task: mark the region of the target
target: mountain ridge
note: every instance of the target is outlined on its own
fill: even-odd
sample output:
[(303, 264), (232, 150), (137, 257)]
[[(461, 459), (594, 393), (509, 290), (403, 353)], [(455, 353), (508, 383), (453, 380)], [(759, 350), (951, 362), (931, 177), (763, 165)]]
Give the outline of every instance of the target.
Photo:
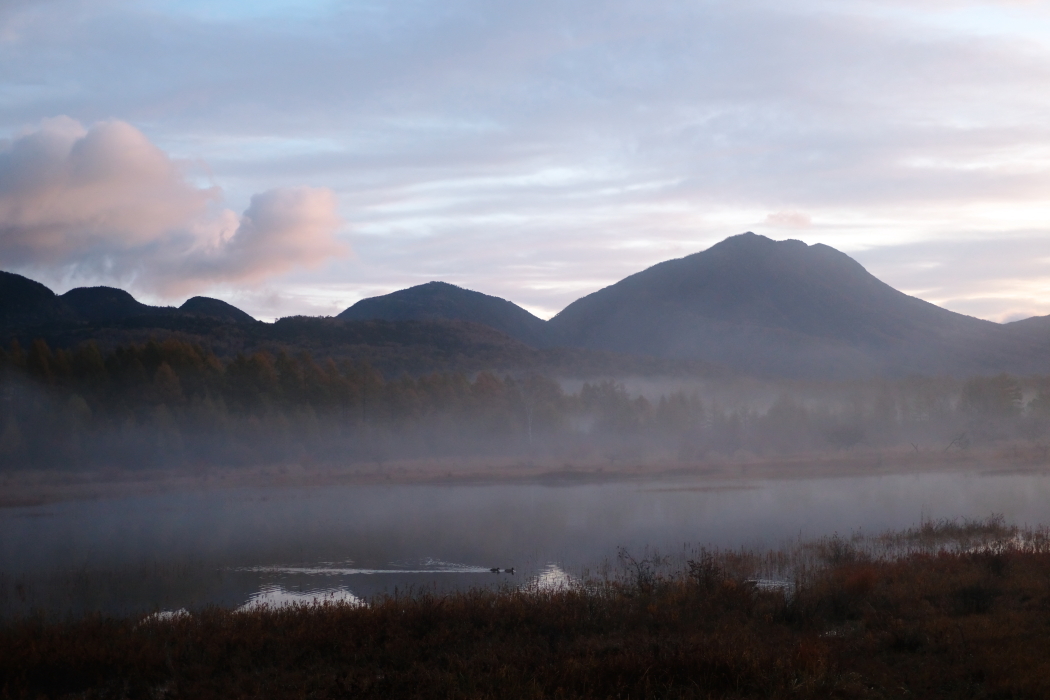
[[(497, 343), (506, 358), (526, 356), (518, 347), (575, 349), (689, 364), (763, 376), (846, 379), (915, 374), (1050, 374), (1050, 316), (999, 324), (953, 312), (894, 289), (869, 273), (860, 263), (830, 246), (792, 240), (777, 241), (749, 232), (726, 239), (703, 251), (652, 266), (573, 302), (547, 322), (507, 300), (437, 281), (358, 301), (333, 320), (345, 323), (419, 323), (413, 341), (419, 349), (428, 328), (434, 343), (459, 347), (445, 355), (495, 343), (484, 328), (508, 339)], [(42, 285), (9, 273), (0, 274), (0, 291), (14, 289), (10, 300), (0, 296), (0, 326), (27, 328), (34, 317), (39, 324), (111, 324), (192, 326), (191, 318), (208, 318), (218, 324), (258, 323), (242, 311), (219, 300), (195, 297), (177, 308), (144, 306), (124, 291), (111, 288), (79, 288), (59, 297)], [(461, 322), (466, 336), (454, 342), (441, 325)], [(308, 326), (317, 334), (334, 337), (328, 326)], [(300, 334), (302, 347), (321, 347)], [(430, 359), (441, 357), (443, 349), (435, 346)], [(377, 335), (369, 342), (386, 343)]]
[(98, 324), (120, 321), (135, 317), (189, 314), (223, 319), (256, 322), (247, 313), (223, 301), (206, 297), (192, 297), (179, 308), (151, 306), (140, 302), (125, 290), (108, 286), (78, 287), (59, 295), (40, 283), (15, 273), (0, 271), (0, 329), (31, 326), (57, 322)]

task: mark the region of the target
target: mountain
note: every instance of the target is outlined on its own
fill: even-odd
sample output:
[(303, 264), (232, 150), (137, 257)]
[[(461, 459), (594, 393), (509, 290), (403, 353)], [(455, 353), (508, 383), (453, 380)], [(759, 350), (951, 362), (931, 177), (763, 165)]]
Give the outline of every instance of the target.
[(391, 321), (458, 320), (487, 325), (535, 348), (548, 345), (546, 322), (513, 303), (498, 297), (483, 294), (443, 282), (434, 281), (385, 295), (361, 300), (338, 315), (341, 320), (382, 320)]
[(188, 300), (179, 308), (179, 312), (239, 323), (253, 323), (257, 321), (245, 312), (226, 302), (212, 298), (197, 296)]
[(129, 293), (120, 289), (104, 286), (84, 287), (72, 289), (58, 298), (73, 311), (79, 320), (95, 323), (118, 320), (136, 316), (173, 313), (174, 309), (170, 307), (154, 307), (140, 303)]
[(878, 280), (850, 257), (824, 244), (808, 245), (799, 241), (775, 241), (749, 232), (726, 239), (707, 250), (679, 259), (663, 262), (570, 304), (549, 322), (549, 329), (560, 344), (671, 358), (698, 358), (758, 374), (784, 376), (842, 378), (888, 375), (1048, 371), (1037, 342), (994, 323), (955, 313), (905, 294)]
[(1038, 342), (1045, 342), (1050, 346), (1050, 316), (1040, 316), (1038, 317), (1032, 317), (1016, 321), (1003, 324), (1003, 328), (1016, 336), (1029, 338)]
[[(205, 297), (190, 298), (179, 309), (144, 305), (122, 290), (107, 287), (79, 288), (58, 296), (45, 286), (16, 274), (0, 272), (0, 344), (5, 345), (15, 338), (25, 347), (41, 337), (53, 348), (71, 348), (92, 340), (105, 350), (116, 346), (172, 338), (201, 344), (223, 357), (265, 351), (272, 354), (308, 352), (318, 359), (364, 360), (393, 379), (406, 371), (411, 374), (447, 371), (537, 372), (560, 376), (595, 377), (633, 375), (670, 375), (709, 376), (723, 371), (704, 362), (666, 360), (573, 348), (538, 349), (488, 325), (459, 319), (403, 320), (352, 320), (290, 316), (272, 323), (259, 322), (227, 302)], [(494, 301), (512, 317), (521, 308), (495, 298), (445, 285), (482, 308)], [(461, 303), (454, 308), (479, 313), (476, 306)]]
[(205, 297), (195, 297), (187, 301), (180, 308), (151, 306), (140, 302), (124, 290), (105, 286), (75, 288), (59, 296), (44, 285), (17, 274), (0, 271), (0, 329), (24, 329), (59, 324), (107, 324), (145, 317), (172, 316), (208, 317), (231, 322), (255, 322), (250, 315), (225, 302)]
[(568, 375), (730, 372), (789, 378), (846, 379), (909, 375), (1050, 374), (1050, 316), (999, 324), (955, 313), (905, 294), (878, 280), (850, 257), (826, 245), (779, 241), (745, 232), (685, 258), (662, 262), (576, 301), (547, 323), (508, 301), (438, 281), (357, 302), (334, 319), (284, 319), (274, 324), (255, 322), (247, 314), (219, 300), (195, 296), (178, 309), (144, 305), (122, 290), (104, 287), (74, 289), (59, 297), (42, 285), (17, 275), (0, 272), (0, 328), (21, 340), (43, 337), (64, 346), (92, 338), (110, 344), (174, 335), (206, 343), (220, 353), (266, 350), (308, 351), (320, 356), (367, 359), (391, 372), (497, 368), (508, 370), (545, 367)]
[(74, 315), (53, 292), (44, 285), (17, 274), (0, 271), (0, 327), (34, 324), (71, 319)]

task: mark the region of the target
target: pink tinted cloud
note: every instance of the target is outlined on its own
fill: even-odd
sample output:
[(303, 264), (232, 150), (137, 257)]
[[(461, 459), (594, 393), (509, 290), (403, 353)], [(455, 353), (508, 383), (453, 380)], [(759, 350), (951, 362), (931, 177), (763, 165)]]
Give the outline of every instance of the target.
[(86, 129), (67, 116), (44, 121), (39, 128), (0, 144), (0, 267), (33, 270), (96, 280), (129, 283), (136, 288), (162, 294), (191, 292), (217, 283), (262, 280), (294, 269), (315, 267), (349, 250), (334, 237), (341, 224), (334, 194), (326, 189), (299, 187), (272, 189), (252, 197), (250, 206), (240, 218), (231, 210), (216, 210), (222, 194), (218, 187), (200, 188), (189, 182), (177, 164), (133, 126), (120, 121), (101, 122)]
[(220, 230), (212, 233), (212, 245), (200, 248), (181, 258), (178, 265), (170, 266), (162, 270), (162, 287), (166, 293), (186, 293), (197, 287), (220, 282), (257, 282), (297, 268), (315, 268), (331, 258), (345, 256), (349, 249), (333, 237), (333, 233), (342, 223), (337, 214), (335, 195), (328, 188), (289, 187), (270, 190), (253, 196), (249, 206), (234, 227), (228, 211), (224, 221), (215, 224)]
[(217, 199), (218, 189), (198, 189), (187, 183), (173, 162), (132, 126), (118, 121), (100, 123), (87, 130), (68, 117), (47, 120), (37, 129), (0, 146), (0, 254), (7, 265), (67, 264), (92, 251), (130, 249), (152, 241), (204, 215), (209, 203)]
[(784, 228), (809, 228), (812, 224), (812, 218), (808, 214), (797, 211), (782, 211), (773, 213), (767, 215), (765, 221), (767, 225)]

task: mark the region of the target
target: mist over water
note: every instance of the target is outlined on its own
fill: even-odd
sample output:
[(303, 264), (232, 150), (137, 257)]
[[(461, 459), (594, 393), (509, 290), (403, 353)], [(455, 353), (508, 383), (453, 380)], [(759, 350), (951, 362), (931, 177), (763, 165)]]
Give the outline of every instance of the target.
[[(996, 512), (1017, 524), (1050, 522), (1050, 476), (1028, 474), (984, 475), (977, 472), (719, 482), (708, 479), (671, 479), (567, 485), (357, 485), (298, 488), (251, 488), (172, 493), (107, 500), (71, 502), (0, 510), (0, 610), (13, 615), (38, 605), (56, 612), (128, 612), (199, 607), (210, 603), (238, 607), (253, 600), (292, 601), (315, 596), (354, 600), (396, 591), (523, 584), (555, 568), (575, 576), (593, 574), (614, 561), (619, 546), (638, 553), (646, 548), (674, 554), (686, 546), (768, 548), (796, 539), (862, 530), (872, 532), (915, 525), (922, 519), (983, 517)], [(515, 568), (515, 574), (492, 574), (490, 567)]]
[[(178, 611), (213, 604), (232, 608), (324, 600), (359, 601), (394, 592), (533, 585), (611, 573), (620, 550), (683, 555), (687, 548), (770, 548), (836, 533), (906, 528), (926, 519), (983, 518), (996, 513), (1017, 524), (1050, 523), (1047, 465), (1050, 461), (1050, 377), (913, 377), (840, 382), (726, 377), (625, 378), (570, 382), (538, 374), (452, 373), (387, 378), (363, 361), (317, 362), (308, 354), (258, 352), (223, 360), (205, 347), (171, 339), (102, 351), (92, 343), (54, 352), (41, 340), (26, 353), (16, 343), (0, 357), (0, 486), (0, 558), (0, 616), (28, 614), (35, 609), (58, 613)], [(30, 501), (85, 497), (111, 478), (121, 483), (100, 493), (125, 493), (141, 480), (153, 494), (19, 506)]]

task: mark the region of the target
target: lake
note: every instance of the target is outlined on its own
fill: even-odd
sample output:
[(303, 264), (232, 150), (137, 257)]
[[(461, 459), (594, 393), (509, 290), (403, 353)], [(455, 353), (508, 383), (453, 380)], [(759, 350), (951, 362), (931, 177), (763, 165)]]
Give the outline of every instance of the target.
[[(767, 548), (797, 539), (863, 530), (869, 533), (915, 525), (923, 518), (985, 517), (996, 512), (1016, 524), (1050, 523), (1050, 475), (1004, 475), (973, 472), (717, 482), (702, 478), (556, 485), (524, 484), (388, 485), (221, 489), (0, 509), (0, 613), (20, 615), (34, 608), (77, 615), (92, 611), (123, 613), (289, 602), (320, 597), (357, 601), (377, 594), (429, 589), (441, 591), (474, 586), (515, 586), (539, 578), (546, 583), (595, 572), (605, 563), (615, 565), (618, 547), (638, 554), (648, 547), (671, 554), (687, 546)], [(491, 574), (491, 567), (516, 569), (514, 574)]]

